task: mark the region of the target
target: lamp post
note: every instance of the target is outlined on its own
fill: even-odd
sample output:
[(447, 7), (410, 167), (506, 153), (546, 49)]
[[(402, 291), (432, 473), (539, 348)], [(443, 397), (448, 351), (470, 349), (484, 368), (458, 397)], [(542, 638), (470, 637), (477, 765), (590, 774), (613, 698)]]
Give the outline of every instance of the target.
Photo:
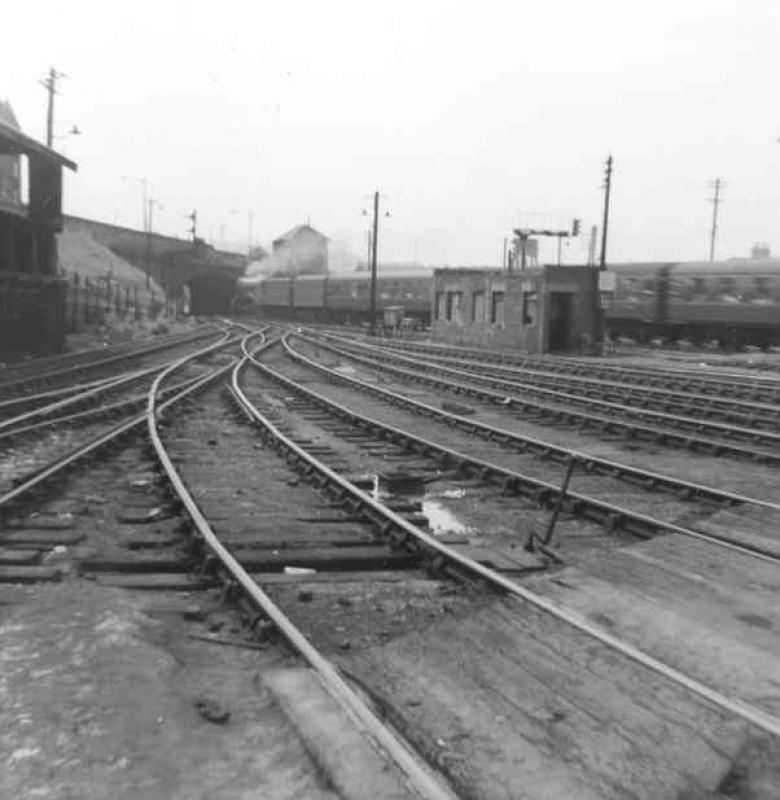
[[(377, 189), (373, 196), (373, 222), (370, 246), (371, 258), (371, 278), (370, 301), (370, 336), (374, 337), (376, 333), (377, 291), (377, 264), (379, 217), (379, 205), (380, 193)], [(390, 213), (386, 211), (384, 216), (389, 217)], [(368, 215), (364, 209), (363, 215)]]

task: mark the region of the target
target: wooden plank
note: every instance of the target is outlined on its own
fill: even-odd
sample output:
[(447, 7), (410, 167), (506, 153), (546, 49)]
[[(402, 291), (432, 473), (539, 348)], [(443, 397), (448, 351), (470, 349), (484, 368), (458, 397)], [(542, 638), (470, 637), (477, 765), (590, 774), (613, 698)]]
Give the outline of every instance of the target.
[(525, 551), (523, 547), (513, 548), (487, 547), (487, 546), (464, 544), (451, 544), (451, 548), (463, 556), (500, 571), (513, 572), (545, 569), (547, 564), (545, 559), (537, 554)]
[(97, 576), (96, 582), (101, 585), (136, 590), (163, 591), (190, 591), (207, 589), (218, 585), (217, 580), (202, 576), (196, 576), (185, 573), (158, 573), (136, 574), (108, 573)]
[(0, 545), (39, 545), (43, 547), (52, 547), (60, 545), (71, 546), (76, 544), (85, 538), (85, 534), (77, 531), (76, 530), (21, 530), (3, 533), (0, 537)]
[(44, 551), (39, 549), (18, 549), (0, 548), (0, 565), (28, 565), (38, 563), (40, 560)]
[(733, 626), (710, 627), (688, 609), (682, 600), (673, 596), (657, 601), (629, 587), (617, 587), (577, 569), (566, 569), (554, 575), (530, 578), (525, 584), (529, 588), (588, 618), (608, 631), (664, 663), (726, 695), (739, 698), (775, 715), (780, 707), (780, 663), (777, 656), (777, 648), (765, 649), (766, 640), (760, 644), (738, 640), (734, 635)]
[(381, 570), (369, 571), (356, 570), (345, 572), (320, 572), (305, 574), (265, 573), (252, 575), (262, 586), (278, 586), (317, 583), (358, 583), (363, 584), (371, 582), (388, 583), (402, 582), (407, 583), (413, 581), (418, 584), (425, 584), (434, 587), (440, 585), (440, 582), (429, 578), (425, 572), (420, 570), (388, 571)]
[(418, 565), (420, 561), (419, 555), (410, 552), (390, 551), (386, 546), (356, 546), (354, 547), (306, 548), (288, 548), (270, 551), (260, 550), (236, 549), (232, 551), (233, 556), (248, 570), (256, 572), (271, 572), (282, 571), (286, 565), (330, 571), (349, 570), (404, 569)]
[(60, 568), (48, 566), (0, 566), (0, 583), (29, 583), (59, 581), (62, 576), (62, 572)]
[(344, 657), (349, 671), (394, 714), (392, 722), (417, 746), (443, 768), (460, 795), (472, 797), (541, 797), (557, 800), (695, 797), (694, 791), (713, 791), (720, 783), (745, 738), (747, 725), (730, 719), (702, 701), (552, 617), (523, 604), (514, 602), (485, 609), (466, 617), (447, 619), (381, 647)]

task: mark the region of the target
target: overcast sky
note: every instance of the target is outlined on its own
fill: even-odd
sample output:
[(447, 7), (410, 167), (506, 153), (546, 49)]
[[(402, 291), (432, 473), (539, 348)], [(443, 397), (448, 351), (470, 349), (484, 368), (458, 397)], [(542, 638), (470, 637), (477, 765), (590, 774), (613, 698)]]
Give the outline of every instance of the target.
[[(147, 178), (159, 203), (154, 225), (164, 232), (186, 236), (185, 214), (197, 207), (203, 236), (246, 242), (251, 209), (255, 241), (264, 242), (305, 220), (335, 239), (362, 253), (371, 192), (378, 187), (391, 217), (382, 221), (380, 256), (387, 260), (459, 265), (500, 263), (503, 238), (517, 225), (568, 226), (572, 217), (582, 217), (584, 231), (601, 222), (603, 162), (611, 151), (615, 159), (609, 250), (610, 260), (697, 259), (707, 256), (713, 178), (725, 179), (717, 253), (721, 256), (746, 255), (754, 241), (766, 241), (780, 255), (780, 106), (775, 88), (780, 69), (780, 4), (775, 0), (590, 0), (443, 2), (432, 0), (296, 2), (68, 2), (44, 0), (7, 10), (0, 61), (0, 95), (9, 98), (25, 132), (44, 140), (46, 96), (38, 82), (51, 64), (65, 73), (56, 109), (56, 147), (79, 163), (79, 172), (66, 183), (66, 211), (131, 226), (141, 226), (141, 177)], [(588, 248), (586, 235), (569, 246), (566, 261), (581, 262)], [(83, 135), (65, 136), (74, 123)]]

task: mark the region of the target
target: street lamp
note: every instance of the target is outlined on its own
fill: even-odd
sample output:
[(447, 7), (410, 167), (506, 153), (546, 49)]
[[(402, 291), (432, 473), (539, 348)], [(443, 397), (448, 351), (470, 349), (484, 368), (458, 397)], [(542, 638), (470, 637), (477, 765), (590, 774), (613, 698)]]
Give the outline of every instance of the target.
[[(376, 333), (376, 311), (377, 277), (377, 260), (380, 192), (378, 190), (374, 192), (373, 201), (373, 230), (371, 240), (371, 281), (370, 304), (370, 336), (374, 337)], [(383, 216), (387, 217), (391, 216), (387, 210)], [(367, 212), (365, 209), (362, 214), (367, 217)]]

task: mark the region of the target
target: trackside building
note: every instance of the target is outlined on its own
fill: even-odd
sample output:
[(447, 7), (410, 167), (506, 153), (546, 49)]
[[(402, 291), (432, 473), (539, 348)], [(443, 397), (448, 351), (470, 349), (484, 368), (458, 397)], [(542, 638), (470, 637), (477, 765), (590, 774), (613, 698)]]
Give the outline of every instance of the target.
[(435, 340), (448, 344), (511, 348), (530, 353), (573, 352), (588, 348), (592, 341), (597, 322), (597, 270), (583, 266), (562, 266), (546, 265), (515, 272), (474, 268), (440, 269), (435, 270), (432, 315), (432, 333)]

